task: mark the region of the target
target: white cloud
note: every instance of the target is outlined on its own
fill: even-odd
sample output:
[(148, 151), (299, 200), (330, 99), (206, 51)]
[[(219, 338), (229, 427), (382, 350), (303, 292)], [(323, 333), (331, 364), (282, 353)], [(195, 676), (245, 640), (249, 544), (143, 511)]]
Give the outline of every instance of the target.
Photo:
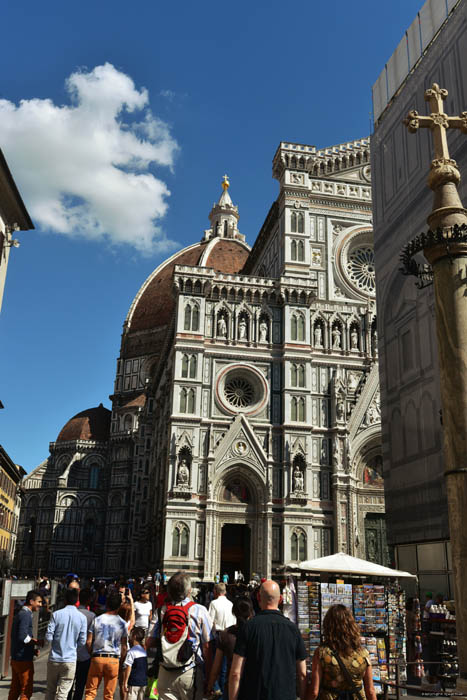
[(148, 92), (144, 89), (138, 90), (129, 76), (107, 63), (87, 72), (74, 72), (65, 82), (71, 103), (59, 106), (48, 99), (23, 100), (17, 105), (5, 99), (0, 100), (0, 143), (33, 221), (43, 228), (69, 235), (80, 235), (97, 240), (107, 239), (115, 244), (129, 244), (146, 254), (171, 247), (172, 243), (165, 238), (159, 227), (159, 221), (166, 214), (169, 191), (165, 183), (149, 169), (155, 166), (172, 167), (178, 147), (165, 123), (152, 114), (148, 106)]

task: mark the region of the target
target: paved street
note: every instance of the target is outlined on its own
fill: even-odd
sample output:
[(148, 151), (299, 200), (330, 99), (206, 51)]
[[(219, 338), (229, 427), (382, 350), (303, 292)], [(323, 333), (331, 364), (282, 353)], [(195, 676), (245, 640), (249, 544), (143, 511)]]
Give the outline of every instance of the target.
[[(46, 670), (48, 654), (48, 650), (44, 650), (40, 656), (35, 662), (34, 688), (33, 697), (40, 697), (45, 693), (46, 685)], [(0, 681), (0, 700), (7, 700), (10, 683), (10, 678), (6, 678)], [(97, 696), (97, 700), (102, 700), (103, 696), (103, 684), (101, 684)], [(118, 697), (118, 693), (115, 694), (116, 700)]]

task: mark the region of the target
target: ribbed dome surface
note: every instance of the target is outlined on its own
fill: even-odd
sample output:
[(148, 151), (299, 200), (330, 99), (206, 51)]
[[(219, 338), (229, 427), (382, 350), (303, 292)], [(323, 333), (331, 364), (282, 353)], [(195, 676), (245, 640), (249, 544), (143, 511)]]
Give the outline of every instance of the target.
[[(157, 268), (147, 280), (140, 290), (127, 317), (127, 322), (130, 333), (158, 328), (168, 324), (175, 307), (175, 300), (172, 288), (173, 280), (173, 273), (175, 265), (196, 266), (200, 264), (226, 274), (235, 274), (241, 271), (249, 255), (249, 247), (244, 243), (236, 239), (216, 238), (208, 242), (203, 242), (182, 250)], [(206, 259), (201, 261), (206, 252)]]
[(62, 429), (59, 434), (56, 441), (61, 442), (77, 440), (105, 441), (109, 439), (110, 429), (111, 412), (101, 404), (98, 407), (90, 408), (79, 413), (69, 420)]

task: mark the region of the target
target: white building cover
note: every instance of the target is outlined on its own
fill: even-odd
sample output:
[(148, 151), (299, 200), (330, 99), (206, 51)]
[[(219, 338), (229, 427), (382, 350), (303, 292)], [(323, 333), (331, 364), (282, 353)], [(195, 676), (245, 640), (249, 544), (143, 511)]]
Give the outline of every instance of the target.
[[(373, 87), (373, 105), (374, 119), (377, 120), (397, 90), (404, 81), (410, 71), (419, 59), (452, 10), (459, 4), (460, 0), (427, 0), (424, 4), (386, 65), (383, 71)], [(385, 95), (381, 88), (383, 82), (388, 88)]]
[(325, 572), (345, 575), (352, 574), (356, 575), (398, 578), (416, 578), (416, 576), (408, 572), (396, 570), (383, 566), (339, 552), (339, 553), (332, 555), (302, 562), (298, 566), (301, 570), (311, 572)]

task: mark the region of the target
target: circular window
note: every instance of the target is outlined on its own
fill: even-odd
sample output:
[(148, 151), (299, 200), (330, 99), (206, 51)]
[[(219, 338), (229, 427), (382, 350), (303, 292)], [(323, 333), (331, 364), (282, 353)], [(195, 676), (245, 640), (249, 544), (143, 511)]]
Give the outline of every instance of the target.
[(254, 401), (254, 390), (252, 384), (246, 379), (242, 377), (236, 377), (226, 380), (224, 391), (227, 401), (235, 408), (244, 408), (250, 406)]
[(354, 248), (349, 255), (347, 265), (347, 271), (350, 278), (357, 287), (364, 292), (374, 294), (375, 290), (375, 275), (374, 252), (370, 246)]
[(375, 271), (375, 262), (372, 235), (372, 229), (366, 227), (352, 227), (339, 233), (336, 241), (335, 254), (335, 264), (336, 282), (346, 297), (363, 299), (374, 298), (376, 294)]
[(219, 375), (216, 384), (216, 397), (217, 401), (223, 410), (229, 413), (245, 413), (249, 415), (257, 413), (263, 408), (268, 398), (268, 387), (266, 379), (262, 373), (249, 365), (235, 364), (224, 368)]

